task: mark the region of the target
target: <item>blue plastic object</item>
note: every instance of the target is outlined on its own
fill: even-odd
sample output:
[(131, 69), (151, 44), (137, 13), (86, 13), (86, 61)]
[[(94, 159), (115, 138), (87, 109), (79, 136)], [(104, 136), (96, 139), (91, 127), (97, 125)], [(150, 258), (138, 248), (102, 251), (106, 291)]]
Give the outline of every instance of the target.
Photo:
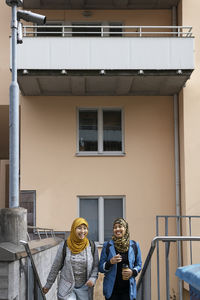
[(176, 276), (188, 283), (190, 288), (190, 300), (200, 300), (200, 264), (193, 264), (195, 265), (190, 265), (182, 267), (179, 267), (176, 271)]

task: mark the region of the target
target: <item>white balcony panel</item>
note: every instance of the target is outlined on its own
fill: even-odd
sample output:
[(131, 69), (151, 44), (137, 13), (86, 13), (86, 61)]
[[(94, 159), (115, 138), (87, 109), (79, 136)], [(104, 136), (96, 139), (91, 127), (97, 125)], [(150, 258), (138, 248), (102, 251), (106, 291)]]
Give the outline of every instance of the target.
[(70, 70), (97, 70), (101, 69), (114, 70), (136, 70), (140, 69), (147, 70), (159, 70), (194, 69), (194, 64), (193, 59), (194, 53), (193, 38), (167, 37), (114, 37), (94, 37), (90, 38), (84, 37), (25, 37), (22, 45), (18, 45), (18, 69), (47, 70), (59, 70), (63, 69)]

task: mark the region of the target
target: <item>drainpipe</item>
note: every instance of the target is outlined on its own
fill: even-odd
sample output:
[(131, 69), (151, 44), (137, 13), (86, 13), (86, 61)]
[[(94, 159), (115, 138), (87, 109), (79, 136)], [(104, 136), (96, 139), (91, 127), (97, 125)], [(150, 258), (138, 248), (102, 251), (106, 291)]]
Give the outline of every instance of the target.
[[(174, 108), (174, 145), (175, 165), (175, 181), (176, 185), (175, 189), (176, 199), (176, 216), (181, 216), (180, 192), (180, 155), (179, 146), (180, 148), (179, 141), (179, 112), (178, 99), (178, 95), (174, 94), (173, 98)], [(181, 245), (180, 241), (179, 240), (177, 245), (178, 247), (178, 266), (179, 268), (182, 264)], [(181, 219), (177, 217), (177, 235), (180, 236), (181, 234), (181, 222), (180, 224)], [(179, 299), (182, 300), (182, 282), (179, 278), (178, 287), (179, 285)]]

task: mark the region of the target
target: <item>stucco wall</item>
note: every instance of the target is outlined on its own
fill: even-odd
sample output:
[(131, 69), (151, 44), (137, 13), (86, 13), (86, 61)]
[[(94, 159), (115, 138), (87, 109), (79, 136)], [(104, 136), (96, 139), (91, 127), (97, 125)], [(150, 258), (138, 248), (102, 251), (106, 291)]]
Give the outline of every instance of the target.
[[(200, 58), (200, 37), (199, 18), (200, 2), (197, 0), (190, 0), (192, 1), (183, 0), (183, 23), (193, 25), (193, 33), (195, 37), (195, 70), (183, 91), (183, 98), (182, 102), (183, 110), (183, 146), (184, 162), (182, 165), (182, 181), (183, 185), (182, 188), (183, 200), (182, 213), (188, 215), (200, 215), (200, 187), (199, 183), (200, 177), (200, 162), (199, 158), (200, 148), (200, 142), (199, 134), (200, 120), (199, 116), (200, 112), (200, 92), (199, 88), (200, 72), (199, 68)], [(193, 263), (199, 263), (199, 245), (197, 245), (193, 251)], [(195, 235), (199, 235), (200, 221), (196, 221), (192, 226), (192, 233)], [(189, 259), (186, 259), (185, 263), (189, 263)]]

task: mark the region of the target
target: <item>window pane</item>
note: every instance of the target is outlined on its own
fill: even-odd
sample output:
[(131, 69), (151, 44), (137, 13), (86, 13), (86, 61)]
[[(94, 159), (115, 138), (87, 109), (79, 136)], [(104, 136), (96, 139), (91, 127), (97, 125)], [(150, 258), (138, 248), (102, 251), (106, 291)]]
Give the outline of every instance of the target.
[(72, 27), (72, 36), (77, 37), (92, 37), (101, 36), (101, 28), (99, 27), (95, 27), (95, 26), (102, 26), (101, 25), (101, 23), (92, 24), (90, 23), (73, 23), (73, 25), (78, 26), (91, 26), (91, 27)]
[(61, 23), (53, 23), (51, 24), (50, 23), (46, 24), (47, 26), (38, 27), (37, 30), (37, 36), (62, 36), (62, 27), (51, 27), (50, 25), (56, 26), (60, 26), (63, 24)]
[(89, 226), (89, 231), (88, 238), (92, 240), (97, 241), (99, 240), (98, 231), (98, 199), (93, 199), (81, 198), (80, 201), (80, 217), (81, 217), (85, 218), (88, 222)]
[(109, 28), (110, 35), (108, 36), (115, 37), (121, 37), (122, 35), (122, 28), (116, 27), (117, 26), (122, 26), (122, 24), (120, 23), (114, 22), (112, 22), (108, 25), (113, 26)]
[(98, 139), (98, 135), (97, 130), (98, 129), (97, 124), (97, 111), (95, 110), (91, 110), (87, 111), (85, 110), (80, 110), (79, 113), (79, 151), (97, 151), (98, 149), (97, 143)]
[(122, 133), (121, 116), (121, 112), (119, 109), (118, 111), (104, 110), (103, 113), (103, 139), (104, 137), (103, 143), (104, 147), (104, 151), (122, 151)]
[(116, 218), (121, 217), (123, 217), (123, 199), (121, 198), (119, 199), (105, 199), (104, 202), (104, 240), (107, 241), (111, 239), (113, 232), (113, 222)]

